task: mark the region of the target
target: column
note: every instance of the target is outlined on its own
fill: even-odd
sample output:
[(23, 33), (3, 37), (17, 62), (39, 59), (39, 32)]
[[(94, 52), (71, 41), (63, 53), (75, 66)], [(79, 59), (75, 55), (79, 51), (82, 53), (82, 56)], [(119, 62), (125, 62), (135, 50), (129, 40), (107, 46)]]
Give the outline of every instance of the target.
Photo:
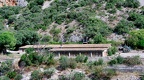
[(59, 59), (61, 57), (60, 52), (58, 52)]
[(70, 56), (70, 51), (69, 53), (69, 58)]
[(81, 55), (81, 52), (78, 54)]
[(92, 52), (90, 53), (91, 57), (93, 57)]

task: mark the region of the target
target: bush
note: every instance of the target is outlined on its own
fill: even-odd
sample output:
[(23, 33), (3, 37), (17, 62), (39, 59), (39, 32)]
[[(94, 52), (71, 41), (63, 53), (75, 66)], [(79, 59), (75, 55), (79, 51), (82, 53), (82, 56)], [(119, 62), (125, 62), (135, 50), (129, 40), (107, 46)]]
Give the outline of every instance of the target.
[(6, 76), (2, 76), (1, 75), (0, 80), (10, 80), (10, 78)]
[(44, 76), (48, 78), (50, 78), (53, 74), (55, 71), (55, 69), (51, 68), (47, 69), (44, 71)]
[(21, 74), (17, 74), (14, 79), (15, 80), (21, 80), (23, 78)]
[(78, 57), (77, 55), (75, 59), (77, 63), (78, 62), (83, 62), (81, 63), (85, 62), (83, 63), (87, 62), (88, 58), (87, 56), (83, 55), (78, 55)]
[(112, 77), (116, 75), (116, 71), (114, 70), (107, 69), (103, 69), (101, 66), (97, 66), (94, 71), (93, 76), (90, 78), (93, 80), (110, 80), (111, 78)]
[(75, 60), (73, 59), (69, 59), (68, 57), (64, 56), (63, 55), (60, 59), (60, 67), (65, 70), (67, 68), (72, 68), (72, 69), (76, 68), (76, 64), (77, 65)]
[(34, 48), (28, 48), (24, 51), (27, 53), (28, 53), (28, 54), (33, 52), (34, 50)]
[(7, 78), (8, 76), (11, 80), (12, 79), (18, 74), (16, 72), (12, 71), (7, 73)]
[(94, 62), (93, 64), (96, 66), (103, 65), (104, 63), (103, 59), (99, 59), (99, 60)]
[(12, 70), (12, 61), (7, 60), (9, 61), (3, 62), (1, 63), (0, 70), (0, 74), (3, 75), (7, 74), (8, 72)]
[(65, 69), (69, 67), (69, 61), (68, 57), (64, 56), (63, 55), (60, 59), (60, 67), (65, 70)]
[(35, 72), (34, 70), (31, 74), (31, 79), (29, 80), (41, 80), (42, 79), (42, 75), (41, 75), (40, 71), (35, 70)]
[(41, 60), (40, 58), (41, 61), (43, 58), (43, 63), (47, 65), (50, 65), (55, 64), (54, 57), (55, 56), (51, 53), (47, 53), (49, 54), (43, 56)]
[(117, 59), (117, 63), (120, 64), (122, 64), (124, 62), (124, 58), (120, 56), (119, 56), (115, 59)]
[(116, 53), (117, 49), (116, 47), (112, 47), (108, 49), (108, 55), (110, 56)]
[(80, 72), (75, 72), (73, 77), (72, 80), (84, 80), (85, 76), (85, 74)]
[(136, 56), (132, 57), (127, 57), (124, 61), (125, 64), (129, 66), (132, 66), (142, 64), (142, 61), (141, 61), (139, 56)]
[(70, 59), (69, 63), (69, 67), (73, 69), (75, 69), (77, 65), (76, 61), (74, 59)]
[(68, 75), (66, 74), (67, 75), (63, 75), (59, 76), (59, 80), (87, 80), (85, 78), (85, 74), (80, 72), (73, 72)]
[(118, 33), (119, 34), (130, 33), (128, 32), (134, 28), (134, 24), (131, 22), (129, 22), (125, 20), (121, 20), (116, 26), (114, 30), (114, 32)]
[(142, 45), (141, 41), (144, 40), (144, 29), (139, 29), (141, 30), (136, 30), (132, 31), (129, 33), (129, 37), (125, 40), (125, 44), (135, 49), (139, 48), (140, 49), (144, 49), (143, 45), (142, 47), (143, 43)]
[(134, 8), (138, 8), (140, 5), (139, 1), (137, 0), (127, 0), (124, 2), (124, 6), (127, 7)]
[(118, 63), (117, 60), (118, 59), (114, 59), (108, 62), (109, 65), (113, 65)]

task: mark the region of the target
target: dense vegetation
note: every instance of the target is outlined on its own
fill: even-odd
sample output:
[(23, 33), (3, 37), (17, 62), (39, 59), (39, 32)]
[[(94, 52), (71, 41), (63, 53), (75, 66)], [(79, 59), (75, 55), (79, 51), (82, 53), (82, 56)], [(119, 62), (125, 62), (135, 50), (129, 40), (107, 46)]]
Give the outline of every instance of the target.
[[(0, 8), (0, 30), (13, 32), (11, 34), (15, 36), (10, 39), (14, 38), (16, 39), (16, 43), (15, 40), (10, 40), (15, 42), (8, 42), (6, 43), (2, 42), (0, 43), (4, 44), (0, 46), (6, 47), (4, 45), (8, 45), (11, 46), (11, 43), (13, 43), (13, 45), (11, 49), (19, 49), (17, 48), (23, 45), (41, 43), (60, 43), (61, 41), (61, 32), (63, 35), (63, 41), (68, 43), (72, 42), (70, 37), (75, 33), (73, 32), (78, 32), (83, 37), (77, 41), (73, 41), (76, 42), (80, 42), (87, 37), (90, 44), (91, 43), (109, 43), (106, 38), (112, 33), (123, 34), (127, 34), (131, 31), (137, 28), (143, 29), (144, 27), (144, 19), (143, 10), (142, 8), (140, 13), (137, 9), (140, 5), (140, 3), (136, 0), (88, 0), (90, 1), (85, 0), (81, 0), (77, 1), (73, 0), (56, 0), (52, 2), (48, 8), (42, 9), (42, 6), (45, 0), (27, 0), (29, 4), (25, 7), (13, 6), (15, 7), (5, 6)], [(128, 14), (129, 16), (128, 18), (126, 17), (121, 16), (122, 18), (116, 26), (113, 26), (116, 28), (112, 28), (107, 22), (102, 20), (103, 19), (96, 17), (99, 16), (101, 17), (106, 15), (108, 12), (109, 20), (112, 21), (118, 16), (115, 16), (115, 15), (119, 9), (120, 12), (123, 8), (127, 8), (136, 9), (133, 11), (131, 10), (124, 14)], [(60, 29), (63, 27), (59, 27), (59, 25), (63, 26), (63, 24), (67, 26), (63, 28), (67, 31), (66, 32)], [(77, 22), (73, 25), (68, 25), (73, 21)], [(135, 47), (139, 48), (143, 48), (142, 47), (136, 46), (135, 44)], [(102, 10), (106, 11), (106, 13), (103, 13)], [(42, 35), (40, 31), (41, 31), (45, 34), (43, 34)], [(109, 15), (113, 13), (113, 16)], [(46, 34), (45, 31), (49, 31)], [(5, 42), (8, 40), (4, 39)], [(106, 3), (105, 7), (103, 4), (105, 4)], [(40, 32), (40, 34), (36, 33)], [(132, 45), (127, 44), (130, 46)], [(6, 36), (9, 34), (5, 35)]]

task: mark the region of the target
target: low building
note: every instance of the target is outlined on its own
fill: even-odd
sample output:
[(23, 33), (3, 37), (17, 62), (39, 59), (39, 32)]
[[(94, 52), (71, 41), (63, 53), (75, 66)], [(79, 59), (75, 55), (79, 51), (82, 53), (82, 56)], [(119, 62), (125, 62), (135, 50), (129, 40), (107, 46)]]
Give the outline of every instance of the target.
[(25, 49), (29, 48), (33, 48), (37, 51), (41, 50), (45, 49), (43, 50), (48, 50), (48, 51), (53, 53), (55, 55), (60, 57), (61, 55), (65, 55), (71, 57), (78, 55), (82, 55), (80, 54), (86, 55), (91, 57), (95, 57), (100, 56), (98, 57), (103, 57), (107, 56), (107, 51), (111, 46), (111, 44), (64, 44), (62, 45), (28, 45), (20, 47), (20, 50), (24, 51)]

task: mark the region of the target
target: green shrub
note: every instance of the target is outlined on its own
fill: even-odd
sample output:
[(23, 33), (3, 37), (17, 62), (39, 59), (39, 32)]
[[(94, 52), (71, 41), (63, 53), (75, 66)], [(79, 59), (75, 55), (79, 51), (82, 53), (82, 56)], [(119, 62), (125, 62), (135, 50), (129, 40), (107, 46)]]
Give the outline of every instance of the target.
[(127, 7), (134, 8), (138, 8), (140, 6), (140, 2), (137, 0), (127, 0), (124, 2), (124, 6)]
[(115, 59), (117, 59), (117, 63), (120, 64), (122, 64), (124, 62), (124, 58), (120, 56), (119, 56)]
[(42, 79), (42, 75), (41, 75), (40, 71), (35, 70), (35, 72), (34, 70), (31, 74), (31, 80), (41, 80)]
[(70, 59), (69, 62), (69, 67), (73, 69), (75, 69), (77, 65), (76, 61), (74, 60), (76, 59)]
[(48, 78), (50, 78), (53, 74), (55, 71), (55, 69), (51, 68), (47, 69), (44, 71), (44, 76)]
[(63, 69), (65, 69), (69, 67), (69, 61), (68, 57), (64, 56), (63, 55), (60, 59), (60, 67)]
[(133, 57), (129, 57), (125, 58), (124, 63), (129, 66), (132, 66), (142, 64), (142, 62), (139, 56), (135, 56)]
[(109, 65), (113, 65), (118, 63), (117, 59), (114, 59), (108, 62)]
[(12, 61), (8, 61), (10, 60), (3, 62), (2, 61), (0, 68), (0, 73), (3, 75), (7, 74), (8, 72), (12, 70)]
[(72, 80), (83, 80), (85, 78), (85, 74), (80, 72), (75, 72), (73, 77)]
[[(47, 53), (49, 54), (43, 56), (43, 63), (47, 65), (50, 65), (55, 64), (54, 57), (55, 56), (51, 53)], [(41, 58), (40, 60), (42, 60)]]
[(117, 49), (116, 47), (112, 47), (108, 49), (108, 55), (110, 56), (116, 53)]
[(129, 37), (125, 40), (125, 44), (129, 46), (134, 49), (138, 49), (139, 48), (140, 49), (144, 49), (144, 47), (141, 45), (144, 45), (140, 42), (144, 40), (144, 29), (139, 29), (141, 30), (136, 30), (132, 31), (129, 33)]
[(92, 63), (96, 66), (101, 65), (105, 64), (104, 63), (103, 59), (98, 59), (98, 61), (94, 61), (94, 63)]
[(83, 55), (78, 55), (78, 57), (77, 55), (75, 59), (77, 63), (78, 62), (83, 62), (81, 63), (85, 62), (83, 63), (87, 62), (88, 58), (87, 56)]
[(2, 76), (1, 75), (0, 80), (10, 80), (10, 78), (6, 76)]
[(18, 74), (16, 72), (12, 71), (7, 73), (7, 78), (8, 76), (11, 80), (12, 79)]
[(118, 33), (119, 34), (129, 33), (130, 30), (133, 30), (134, 26), (135, 25), (131, 22), (125, 20), (121, 20), (116, 26), (114, 30), (114, 32)]
[(14, 79), (15, 80), (21, 80), (23, 78), (21, 74), (17, 74)]
[(25, 49), (25, 52), (28, 53), (28, 54), (33, 52), (34, 50), (34, 48), (29, 48)]
[(101, 66), (97, 66), (95, 69), (93, 74), (95, 74), (90, 78), (93, 80), (110, 80), (111, 78), (112, 77), (116, 75), (116, 71), (114, 70), (107, 69), (103, 69)]
[(110, 3), (106, 3), (105, 9), (110, 9), (114, 8), (114, 4)]

